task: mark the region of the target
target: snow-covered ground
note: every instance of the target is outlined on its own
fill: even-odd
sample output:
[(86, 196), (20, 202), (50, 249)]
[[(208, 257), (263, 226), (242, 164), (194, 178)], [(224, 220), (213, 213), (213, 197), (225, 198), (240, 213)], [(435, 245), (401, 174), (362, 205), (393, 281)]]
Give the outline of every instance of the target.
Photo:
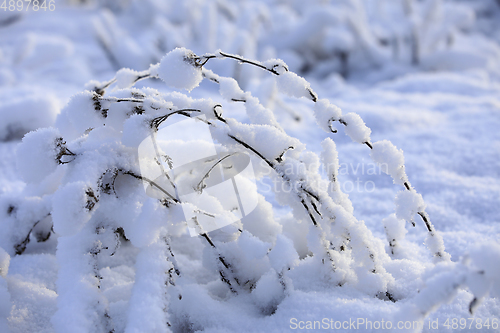
[[(454, 2), (475, 10), (477, 17), (466, 32), (454, 34), (456, 48), (427, 51), (417, 66), (409, 61), (394, 61), (381, 51), (370, 51), (370, 39), (362, 32), (366, 49), (358, 47), (353, 36), (341, 34), (333, 38), (334, 28), (319, 36), (324, 40), (349, 43), (356, 62), (378, 59), (370, 66), (352, 65), (347, 80), (335, 71), (342, 67), (316, 51), (305, 55), (295, 50), (307, 27), (312, 26), (318, 10), (301, 21), (299, 1), (263, 1), (261, 6), (253, 2), (193, 1), (170, 12), (154, 1), (127, 1), (121, 2), (101, 1), (113, 10), (57, 2), (55, 11), (10, 12), (0, 9), (0, 196), (9, 198), (36, 191), (24, 183), (16, 168), (16, 150), (25, 132), (54, 125), (57, 116), (73, 95), (84, 90), (86, 82), (110, 80), (121, 66), (143, 71), (176, 46), (185, 46), (200, 54), (213, 52), (218, 48), (261, 60), (273, 57), (284, 57), (291, 67), (309, 80), (314, 91), (342, 109), (343, 113), (357, 112), (371, 130), (372, 142), (387, 139), (404, 152), (406, 173), (411, 184), (423, 197), (428, 215), (442, 237), (453, 262), (467, 261), (463, 257), (483, 246), (500, 246), (500, 75), (500, 3), (493, 1), (462, 1)], [(407, 224), (408, 233), (402, 243), (404, 259), (387, 262), (384, 268), (400, 282), (395, 289), (403, 297), (395, 303), (368, 295), (358, 288), (338, 287), (319, 280), (311, 257), (302, 258), (302, 263), (288, 273), (294, 285), (271, 316), (257, 306), (260, 295), (244, 294), (232, 297), (223, 291), (224, 286), (202, 263), (201, 242), (191, 250), (186, 248), (182, 237), (171, 241), (186, 281), (179, 282), (183, 300), (171, 296), (172, 328), (175, 332), (285, 332), (307, 328), (311, 331), (389, 331), (368, 326), (367, 322), (392, 321), (395, 327), (432, 274), (432, 259), (424, 244), (428, 233), (423, 222), (416, 216), (416, 227)], [(281, 94), (276, 97), (274, 111), (278, 122), (290, 136), (297, 138), (315, 153), (321, 154), (321, 143), (327, 136), (336, 142), (340, 164), (338, 176), (342, 191), (348, 194), (354, 208), (354, 216), (365, 224), (377, 239), (376, 245), (388, 248), (382, 220), (395, 211), (394, 198), (401, 188), (370, 159), (370, 148), (349, 139), (337, 122), (338, 133), (325, 133), (316, 124), (310, 100), (287, 97)], [(10, 256), (10, 264), (0, 251), (0, 333), (52, 332), (61, 325), (61, 311), (58, 316), (58, 289), (65, 283), (58, 271), (62, 254), (55, 255), (59, 238), (54, 233), (46, 242), (36, 242), (33, 235), (23, 254)], [(105, 315), (112, 319), (114, 332), (123, 332), (132, 319), (148, 321), (153, 314), (133, 316), (131, 302), (135, 300), (134, 281), (147, 278), (137, 272), (135, 262), (139, 249), (123, 241), (119, 261), (100, 262), (99, 273), (102, 279), (100, 290), (110, 304)], [(424, 321), (423, 332), (500, 332), (492, 323), (500, 323), (500, 294), (487, 296), (471, 316), (468, 306), (474, 297), (469, 289), (463, 288), (447, 303), (440, 305)], [(271, 84), (265, 71), (224, 61), (209, 68), (218, 73), (237, 78), (241, 86), (263, 100)], [(263, 182), (258, 190), (273, 206), (276, 219), (290, 235), (308, 231), (294, 224), (291, 209), (279, 205)], [(190, 93), (195, 97), (221, 100), (216, 84), (204, 81)], [(276, 19), (288, 14), (296, 17), (267, 31), (266, 23), (245, 22), (261, 16)], [(234, 103), (224, 108), (227, 115), (248, 122), (240, 104)], [(143, 80), (138, 85), (169, 91), (160, 80)], [(230, 18), (236, 15), (241, 32), (230, 33)], [(491, 267), (500, 267), (499, 257), (491, 254)], [(216, 24), (211, 11), (226, 13)], [(428, 34), (440, 34), (437, 24)], [(489, 327), (478, 325), (479, 321), (489, 320)], [(144, 324), (144, 331), (160, 330)], [(378, 1), (366, 1), (368, 8)], [(29, 161), (35, 166), (39, 163), (35, 158)], [(195, 29), (185, 24), (191, 20)], [(77, 290), (74, 297), (84, 297)], [(460, 29), (460, 23), (449, 30)], [(305, 49), (313, 46), (303, 42)], [(282, 41), (270, 40), (282, 36)], [(154, 16), (154, 24), (147, 20)], [(334, 327), (340, 321), (343, 327)]]

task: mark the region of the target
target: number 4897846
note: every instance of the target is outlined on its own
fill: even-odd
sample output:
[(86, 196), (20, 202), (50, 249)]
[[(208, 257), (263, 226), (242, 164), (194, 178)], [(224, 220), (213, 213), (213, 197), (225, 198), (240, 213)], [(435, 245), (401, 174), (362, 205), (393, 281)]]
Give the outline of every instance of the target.
[(45, 10), (55, 11), (55, 0), (16, 0), (4, 0), (1, 5), (0, 8), (6, 11), (24, 11), (22, 10), (28, 11), (31, 7), (33, 11)]

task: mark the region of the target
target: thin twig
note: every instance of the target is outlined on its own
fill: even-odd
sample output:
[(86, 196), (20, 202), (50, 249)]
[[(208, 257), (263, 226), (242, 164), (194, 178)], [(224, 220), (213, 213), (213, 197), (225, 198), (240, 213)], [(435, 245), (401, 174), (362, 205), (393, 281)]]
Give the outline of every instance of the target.
[(214, 164), (212, 166), (207, 172), (204, 176), (200, 181), (196, 187), (196, 188), (198, 191), (202, 191), (202, 189), (201, 187), (204, 180), (209, 177), (210, 172), (220, 163), (231, 156), (235, 155), (235, 153), (231, 153), (233, 154), (229, 154), (221, 158)]
[(167, 191), (153, 181), (143, 176), (138, 175), (134, 173), (131, 171), (126, 171), (119, 169), (119, 171), (126, 175), (129, 175), (137, 179), (141, 180), (150, 184), (150, 185), (155, 187), (165, 194), (176, 203), (180, 203), (180, 201), (173, 196)]
[(159, 117), (154, 118), (151, 122), (151, 128), (158, 129), (159, 125), (166, 120), (172, 115), (176, 114), (180, 114), (187, 117), (192, 117), (187, 113), (190, 112), (201, 112), (201, 110), (195, 109), (180, 109)]
[(246, 148), (252, 151), (253, 152), (268, 164), (271, 168), (275, 169), (275, 165), (267, 159), (259, 152), (255, 149), (243, 141), (230, 134), (228, 134), (228, 136)]
[[(276, 75), (279, 75), (279, 71), (278, 73), (274, 68), (268, 68), (262, 64), (262, 63), (243, 58), (237, 55), (230, 54), (219, 51), (219, 54), (223, 56), (224, 57), (233, 59), (237, 60), (242, 63), (245, 63), (250, 64), (263, 69), (272, 73)], [(289, 68), (284, 67), (287, 72)]]

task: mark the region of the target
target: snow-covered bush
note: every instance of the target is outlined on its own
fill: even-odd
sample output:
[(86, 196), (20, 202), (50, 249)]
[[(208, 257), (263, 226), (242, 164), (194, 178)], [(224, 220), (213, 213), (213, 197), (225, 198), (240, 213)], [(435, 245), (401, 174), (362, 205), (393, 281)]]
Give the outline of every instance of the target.
[[(143, 68), (151, 62), (157, 62), (163, 54), (177, 47), (187, 47), (197, 53), (219, 48), (253, 59), (266, 59), (274, 57), (284, 59), (293, 71), (311, 76), (323, 77), (326, 73), (337, 72), (346, 77), (387, 66), (387, 73), (395, 75), (416, 66), (425, 70), (459, 70), (479, 67), (484, 68), (497, 61), (499, 53), (498, 47), (475, 35), (469, 33), (475, 21), (475, 14), (470, 8), (456, 1), (446, 0), (374, 0), (370, 1), (350, 0), (326, 1), (321, 0), (299, 1), (260, 0), (248, 1), (209, 0), (201, 2), (197, 0), (177, 1), (138, 0), (122, 1), (95, 0), (82, 2), (97, 4), (100, 9), (93, 22), (95, 34), (110, 63), (117, 69), (121, 67)], [(251, 79), (262, 74), (253, 68), (241, 67), (236, 64), (213, 64), (218, 73), (235, 78), (245, 90)], [(477, 48), (471, 49), (465, 46), (474, 43)]]
[[(9, 300), (3, 277), (7, 274), (10, 256), (22, 254), (31, 240), (41, 242), (58, 236), (56, 257), (59, 267), (57, 283), (58, 309), (51, 321), (57, 332), (141, 332), (194, 331), (216, 326), (207, 309), (219, 309), (222, 303), (254, 310), (269, 316), (306, 281), (308, 285), (349, 291), (353, 297), (369, 297), (402, 304), (394, 319), (422, 320), (441, 303), (449, 300), (461, 286), (467, 286), (475, 296), (470, 306), (471, 313), (488, 292), (499, 295), (498, 268), (500, 249), (497, 245), (480, 247), (461, 263), (453, 263), (425, 210), (423, 198), (411, 185), (405, 171), (403, 152), (388, 141), (371, 142), (371, 131), (356, 113), (344, 113), (329, 101), (318, 96), (306, 80), (292, 72), (282, 60), (259, 62), (221, 51), (200, 56), (182, 47), (170, 52), (158, 63), (141, 72), (123, 68), (108, 82), (92, 82), (87, 90), (74, 96), (57, 118), (55, 128), (38, 129), (25, 136), (17, 151), (18, 170), (28, 185), (22, 194), (2, 196), (0, 203), (0, 294), (0, 324), (2, 328)], [(232, 59), (261, 69), (274, 77), (281, 92), (292, 97), (308, 99), (319, 127), (330, 133), (336, 133), (335, 123), (341, 124), (350, 138), (370, 150), (372, 160), (402, 188), (395, 198), (395, 213), (383, 220), (387, 236), (387, 245), (373, 235), (363, 222), (354, 217), (352, 204), (341, 190), (338, 177), (339, 162), (335, 143), (329, 137), (323, 141), (320, 156), (286, 133), (269, 109), (250, 93), (241, 89), (235, 79), (218, 75), (203, 66), (218, 59)], [(272, 205), (257, 193), (258, 204), (253, 211), (236, 222), (208, 233), (198, 228), (199, 237), (190, 237), (188, 230), (199, 218), (222, 224), (239, 213), (237, 207), (225, 205), (223, 198), (207, 194), (212, 170), (218, 165), (229, 170), (238, 166), (229, 157), (237, 153), (249, 156), (257, 178), (268, 178), (281, 185), (273, 189), (276, 202), (291, 208), (292, 217), (274, 218)], [(220, 160), (206, 160), (208, 169), (189, 168), (174, 174), (177, 161), (163, 150), (148, 159), (141, 156), (140, 144), (148, 137), (160, 148), (158, 134), (163, 125), (176, 118), (194, 120), (209, 127)], [(405, 245), (418, 246), (405, 240), (407, 222), (413, 223), (417, 214), (427, 229), (426, 246), (434, 263), (424, 258), (415, 258), (405, 250)], [(188, 95), (205, 79), (219, 85), (220, 102), (207, 98), (197, 99)], [(394, 272), (413, 262), (425, 267), (425, 273), (415, 276), (419, 290), (410, 287), (416, 285)], [(144, 79), (161, 79), (170, 86), (186, 92), (164, 92), (151, 88), (134, 88), (135, 83)], [(200, 152), (206, 149), (202, 142), (188, 147), (179, 141), (176, 152), (182, 156)], [(166, 167), (158, 179), (150, 179), (144, 170), (159, 165)], [(247, 121), (243, 122), (232, 116), (236, 104), (243, 104)], [(193, 190), (189, 200), (181, 200), (180, 192), (187, 188)], [(253, 191), (249, 184), (245, 191)]]

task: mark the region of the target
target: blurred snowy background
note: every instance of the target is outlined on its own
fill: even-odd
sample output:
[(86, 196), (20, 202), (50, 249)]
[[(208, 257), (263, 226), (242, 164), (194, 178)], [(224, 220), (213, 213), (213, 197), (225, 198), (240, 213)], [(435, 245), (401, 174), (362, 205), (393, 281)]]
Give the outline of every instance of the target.
[[(329, 99), (345, 111), (358, 113), (372, 130), (373, 140), (388, 139), (404, 151), (408, 176), (427, 203), (427, 210), (454, 261), (458, 261), (475, 244), (500, 240), (500, 1), (490, 0), (237, 0), (187, 0), (183, 1), (141, 0), (55, 0), (55, 10), (27, 10), (9, 9), (9, 0), (0, 11), (0, 194), (21, 192), (25, 185), (16, 172), (15, 150), (24, 134), (32, 130), (53, 125), (62, 107), (91, 80), (104, 81), (111, 79), (121, 67), (143, 71), (176, 47), (185, 47), (199, 54), (221, 50), (261, 61), (271, 58), (282, 58), (293, 71), (305, 77), (320, 96)], [(257, 68), (226, 61), (206, 65), (218, 74), (236, 78), (242, 88), (249, 90), (275, 112), (278, 120), (290, 135), (298, 138), (313, 150), (328, 135), (337, 143), (341, 165), (340, 179), (355, 208), (354, 215), (365, 222), (375, 235), (385, 238), (381, 220), (393, 211), (393, 198), (398, 190), (387, 175), (369, 172), (371, 165), (366, 147), (352, 143), (341, 132), (331, 135), (319, 131), (303, 102), (272, 94), (273, 86), (266, 73)], [(8, 321), (11, 332), (53, 332), (50, 319), (56, 310), (56, 280), (55, 237), (45, 243), (31, 242), (23, 255), (12, 257), (7, 282), (13, 306)], [(351, 304), (338, 295), (305, 293), (292, 298), (273, 316), (260, 319), (224, 308), (220, 327), (212, 326), (212, 332), (253, 331), (288, 331), (290, 317), (314, 320), (338, 315), (342, 318), (365, 311), (370, 316), (384, 316), (391, 312), (390, 306), (376, 310), (373, 302), (358, 300)], [(452, 303), (442, 306), (431, 318), (467, 318), (470, 295), (463, 290)], [(500, 317), (500, 300), (490, 298), (479, 307), (478, 316), (486, 318)], [(218, 90), (208, 81), (192, 92), (195, 97), (210, 97)], [(406, 236), (417, 243), (423, 243), (426, 231), (419, 225)], [(167, 87), (153, 79), (138, 84), (168, 91)], [(283, 207), (275, 206), (278, 217), (288, 213)], [(211, 316), (206, 308), (201, 316)]]

